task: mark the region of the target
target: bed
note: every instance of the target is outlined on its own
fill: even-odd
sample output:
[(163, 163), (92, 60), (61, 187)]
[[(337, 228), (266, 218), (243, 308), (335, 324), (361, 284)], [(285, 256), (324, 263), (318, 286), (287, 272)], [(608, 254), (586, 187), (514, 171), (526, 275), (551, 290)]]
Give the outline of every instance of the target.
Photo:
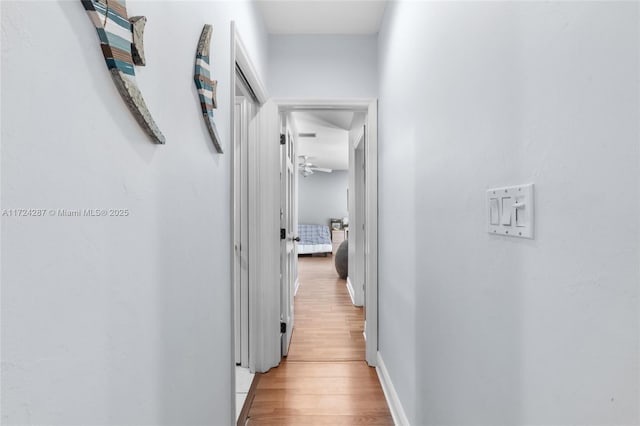
[(298, 244), (298, 254), (328, 253), (332, 252), (331, 234), (328, 225), (308, 224), (298, 224), (298, 236), (300, 237), (300, 241)]

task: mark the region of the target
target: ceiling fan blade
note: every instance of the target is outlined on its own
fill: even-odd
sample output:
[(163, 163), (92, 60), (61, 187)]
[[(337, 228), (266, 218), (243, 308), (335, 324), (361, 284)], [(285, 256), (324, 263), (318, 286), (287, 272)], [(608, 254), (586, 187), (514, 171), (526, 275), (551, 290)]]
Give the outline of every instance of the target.
[(313, 163), (309, 162), (305, 162), (303, 163), (299, 163), (298, 166), (300, 168), (311, 168), (316, 167)]
[(332, 171), (332, 169), (326, 168), (311, 167), (311, 170), (320, 172), (331, 173)]

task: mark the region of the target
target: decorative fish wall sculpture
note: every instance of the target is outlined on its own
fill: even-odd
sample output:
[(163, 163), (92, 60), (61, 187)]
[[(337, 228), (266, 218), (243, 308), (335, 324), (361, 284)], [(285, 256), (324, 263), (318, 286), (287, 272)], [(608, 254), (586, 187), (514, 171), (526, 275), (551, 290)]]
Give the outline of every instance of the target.
[(217, 108), (216, 95), (217, 81), (211, 80), (210, 67), (210, 43), (212, 32), (212, 26), (207, 24), (203, 28), (197, 47), (196, 54), (194, 72), (194, 78), (204, 119), (211, 138), (216, 149), (219, 153), (223, 152), (214, 119), (212, 110)]
[(142, 66), (146, 64), (143, 45), (143, 37), (146, 18), (141, 16), (128, 18), (126, 6), (126, 0), (80, 0), (97, 30), (103, 55), (115, 85), (129, 108), (138, 122), (156, 144), (165, 144), (165, 138), (154, 121), (148, 109), (136, 82), (134, 64)]

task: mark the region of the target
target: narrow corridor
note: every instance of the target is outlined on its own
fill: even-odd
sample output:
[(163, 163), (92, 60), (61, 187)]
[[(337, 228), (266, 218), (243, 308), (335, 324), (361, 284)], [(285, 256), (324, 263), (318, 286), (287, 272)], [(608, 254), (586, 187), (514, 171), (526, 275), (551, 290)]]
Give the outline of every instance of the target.
[(365, 343), (363, 335), (364, 309), (352, 305), (344, 280), (338, 278), (333, 265), (334, 257), (307, 257), (299, 259), (299, 273), (300, 287), (295, 300), (295, 325), (288, 357), (282, 361), (281, 365), (265, 374), (256, 375), (258, 381), (255, 393), (249, 409), (247, 425), (394, 425), (375, 370), (365, 363)]

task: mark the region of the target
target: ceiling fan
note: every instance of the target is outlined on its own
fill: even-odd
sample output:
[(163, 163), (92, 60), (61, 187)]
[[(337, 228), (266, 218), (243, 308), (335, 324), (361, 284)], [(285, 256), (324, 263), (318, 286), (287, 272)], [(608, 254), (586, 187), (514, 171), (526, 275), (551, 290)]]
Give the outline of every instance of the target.
[(301, 155), (297, 158), (300, 160), (298, 166), (301, 174), (305, 177), (309, 176), (315, 172), (320, 172), (331, 173), (333, 169), (325, 168), (321, 168), (317, 167), (312, 163), (308, 161), (311, 157), (305, 155)]

